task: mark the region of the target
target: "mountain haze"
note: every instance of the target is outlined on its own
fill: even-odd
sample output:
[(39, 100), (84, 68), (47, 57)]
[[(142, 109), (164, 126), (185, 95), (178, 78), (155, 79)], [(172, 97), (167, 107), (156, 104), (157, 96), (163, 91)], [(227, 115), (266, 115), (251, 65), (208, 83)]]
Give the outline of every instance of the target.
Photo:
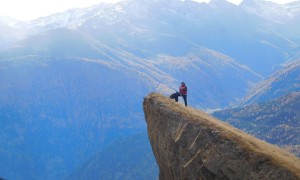
[(115, 4), (100, 4), (89, 8), (79, 9), (74, 9), (47, 17), (35, 20), (23, 25), (27, 29), (31, 29), (33, 33), (36, 33), (58, 28), (63, 28), (76, 29), (107, 45), (112, 45), (114, 48), (121, 47), (137, 55), (166, 54), (180, 56), (187, 54), (193, 46), (201, 46), (218, 51), (222, 53), (230, 56), (242, 63), (247, 65), (255, 71), (263, 75), (267, 75), (276, 70), (281, 63), (294, 58), (299, 55), (299, 31), (297, 31), (299, 22), (299, 1), (292, 3), (281, 5), (266, 1), (246, 0), (238, 6), (230, 3), (224, 0), (220, 1), (212, 1), (208, 4), (191, 1), (167, 0), (169, 1), (156, 1), (152, 0), (148, 1), (136, 1), (125, 1)]
[(299, 60), (285, 64), (279, 71), (277, 71), (268, 78), (257, 84), (241, 102), (238, 107), (225, 109), (226, 110), (217, 111), (213, 113), (214, 116), (227, 122), (236, 127), (270, 143), (275, 144), (299, 156), (300, 132), (299, 116), (300, 100), (300, 71)]
[(112, 142), (103, 150), (92, 157), (81, 167), (70, 176), (66, 179), (74, 180), (97, 179), (138, 179), (157, 179), (158, 175), (158, 168), (152, 152), (150, 146), (148, 137), (146, 133), (145, 133), (126, 138), (122, 138)]
[[(248, 0), (238, 6), (227, 2), (214, 0), (208, 4), (191, 1), (171, 0), (128, 0), (113, 4), (100, 4), (87, 8), (70, 10), (27, 22), (22, 22), (0, 17), (0, 48), (0, 143), (3, 145), (0, 150), (0, 176), (9, 179), (62, 179), (73, 174), (81, 174), (84, 178), (87, 172), (93, 172), (97, 169), (89, 168), (88, 163), (97, 164), (97, 160), (102, 161), (109, 152), (120, 152), (116, 149), (109, 151), (108, 147), (117, 148), (118, 143), (137, 147), (140, 141), (132, 139), (134, 135), (147, 132), (142, 109), (142, 100), (145, 94), (155, 91), (168, 96), (178, 90), (181, 80), (188, 85), (188, 105), (207, 110), (226, 107), (239, 102), (254, 85), (279, 68), (281, 64), (295, 59), (300, 56), (298, 23), (299, 19), (299, 1), (290, 4), (280, 5), (263, 1)], [(277, 20), (269, 19), (279, 10), (285, 13)], [(124, 158), (119, 164), (134, 164), (134, 160)], [(258, 7), (271, 8), (263, 15)], [(143, 146), (143, 151), (152, 153), (149, 146)], [(123, 154), (133, 151), (134, 147), (125, 149)], [(124, 139), (129, 138), (130, 142), (118, 142), (120, 138)], [(122, 177), (126, 177), (127, 171), (122, 171)], [(127, 174), (135, 174), (134, 169)], [(153, 167), (145, 163), (145, 167)], [(111, 167), (110, 172), (115, 171)], [(95, 156), (95, 161), (91, 160)], [(154, 167), (152, 172), (156, 172)]]
[(247, 106), (219, 111), (213, 113), (214, 116), (225, 121), (234, 126), (258, 138), (266, 141), (270, 143), (275, 144), (281, 147), (295, 147), (295, 150), (291, 150), (294, 154), (299, 156), (300, 151), (296, 149), (300, 143), (300, 116), (299, 112), (300, 104), (300, 92), (296, 92), (262, 103), (249, 105)]
[(242, 99), (241, 104), (247, 104), (263, 102), (273, 99), (278, 98), (284, 95), (288, 94), (292, 92), (299, 92), (300, 90), (300, 60), (296, 60), (286, 64), (279, 70), (266, 79), (261, 82), (251, 89), (247, 95)]

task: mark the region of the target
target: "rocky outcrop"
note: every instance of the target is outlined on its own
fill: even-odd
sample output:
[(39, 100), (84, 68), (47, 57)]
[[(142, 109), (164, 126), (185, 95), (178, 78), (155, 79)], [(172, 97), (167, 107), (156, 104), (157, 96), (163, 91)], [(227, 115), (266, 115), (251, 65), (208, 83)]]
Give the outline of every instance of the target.
[(245, 133), (211, 117), (207, 114), (189, 107), (185, 107), (179, 103), (174, 102), (168, 98), (158, 94), (153, 93), (145, 97), (143, 104), (150, 142), (160, 170), (159, 179), (258, 179), (300, 179), (300, 160), (296, 157), (272, 145), (257, 139)]

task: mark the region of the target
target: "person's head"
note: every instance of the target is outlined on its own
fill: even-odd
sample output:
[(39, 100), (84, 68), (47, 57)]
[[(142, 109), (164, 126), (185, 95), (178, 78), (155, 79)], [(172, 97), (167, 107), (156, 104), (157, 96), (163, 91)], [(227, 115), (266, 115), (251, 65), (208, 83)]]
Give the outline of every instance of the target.
[(181, 86), (184, 86), (186, 84), (183, 82), (181, 82)]

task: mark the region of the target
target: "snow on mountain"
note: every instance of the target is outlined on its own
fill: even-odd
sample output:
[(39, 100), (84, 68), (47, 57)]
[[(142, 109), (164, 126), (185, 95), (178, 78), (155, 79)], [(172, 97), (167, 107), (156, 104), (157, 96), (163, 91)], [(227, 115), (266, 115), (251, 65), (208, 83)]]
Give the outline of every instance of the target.
[(70, 26), (74, 26), (79, 25), (85, 20), (81, 17), (85, 14), (85, 9), (71, 9), (62, 13), (55, 14), (48, 17), (43, 17), (38, 19), (31, 22), (31, 24), (37, 27), (46, 27), (50, 25), (54, 28), (61, 27)]
[(0, 24), (4, 24), (12, 28), (16, 28), (19, 27), (20, 24), (22, 24), (22, 21), (17, 20), (13, 18), (5, 16), (0, 16)]
[(24, 22), (19, 21), (9, 17), (0, 17), (0, 51), (7, 49), (13, 46), (13, 44), (26, 37), (27, 37), (28, 33), (27, 29), (22, 27), (24, 24)]
[(290, 3), (284, 5), (288, 12), (289, 12), (290, 16), (295, 17), (300, 16), (300, 0)]
[[(58, 13), (45, 17), (39, 18), (28, 23), (28, 26), (39, 28), (53, 29), (57, 28), (66, 27), (73, 29), (75, 29), (79, 26), (85, 22), (92, 16), (100, 11), (101, 13), (107, 6), (111, 6), (112, 5), (108, 4), (101, 3), (101, 4), (86, 8), (80, 8), (70, 9), (64, 12)], [(90, 14), (93, 13), (92, 15)]]
[[(96, 17), (112, 21), (123, 19), (128, 13), (138, 18), (153, 16), (155, 16), (155, 12), (162, 10), (168, 11), (172, 10), (175, 13), (181, 13), (188, 12), (184, 9), (188, 9), (192, 12), (195, 12), (195, 9), (201, 9), (202, 13), (212, 12), (207, 8), (211, 8), (214, 10), (235, 10), (239, 7), (225, 0), (212, 0), (208, 3), (199, 3), (191, 0), (187, 1), (169, 0), (164, 1), (150, 0), (147, 1), (143, 0), (138, 1), (134, 0), (126, 0), (115, 4), (111, 4), (103, 3), (86, 8), (77, 8), (54, 14), (46, 17), (42, 17), (31, 21), (22, 22), (8, 17), (0, 17), (0, 22), (4, 22), (11, 27), (18, 27), (27, 23), (27, 27), (41, 27), (56, 28), (63, 27), (76, 28), (85, 22), (90, 18)], [(291, 3), (283, 4), (279, 4), (265, 0), (244, 0), (239, 6), (244, 11), (265, 18), (265, 19), (279, 23), (283, 23), (288, 18), (294, 18), (300, 14), (300, 0)]]
[[(10, 176), (14, 177), (18, 169), (24, 169), (16, 165), (28, 164), (33, 170), (25, 170), (18, 174), (27, 174), (19, 177), (38, 177), (47, 179), (60, 179), (53, 176), (60, 176), (76, 166), (98, 148), (115, 136), (114, 132), (125, 132), (144, 128), (141, 101), (147, 92), (158, 91), (167, 94), (173, 93), (182, 79), (189, 85), (189, 105), (210, 109), (227, 106), (245, 95), (246, 91), (262, 78), (255, 72), (268, 74), (273, 65), (279, 64), (286, 60), (282, 56), (289, 56), (295, 48), (281, 40), (286, 39), (296, 47), (299, 41), (295, 38), (299, 34), (296, 27), (286, 26), (295, 34), (285, 33), (275, 36), (270, 30), (277, 31), (273, 26), (264, 26), (265, 19), (244, 11), (240, 7), (227, 2), (214, 0), (209, 4), (196, 2), (189, 0), (128, 0), (114, 4), (101, 4), (81, 9), (73, 9), (31, 21), (22, 23), (22, 31), (27, 31), (28, 38), (18, 42), (16, 47), (0, 52), (1, 73), (0, 94), (0, 119), (6, 119), (7, 127), (14, 122), (16, 116), (21, 129), (27, 129), (29, 136), (21, 135), (35, 144), (25, 142), (20, 144), (15, 144), (15, 129), (3, 128), (2, 137), (8, 137), (9, 141), (1, 143), (12, 142), (2, 155), (1, 161), (10, 163), (0, 163), (2, 172), (15, 172)], [(34, 153), (29, 152), (30, 156), (23, 157), (27, 159), (15, 159), (25, 147), (30, 147)], [(7, 37), (12, 28), (0, 28), (0, 38)], [(62, 155), (48, 154), (47, 148), (61, 149)], [(53, 158), (59, 158), (63, 164), (51, 164)], [(39, 162), (27, 162), (40, 157), (46, 157)], [(298, 6), (294, 4), (288, 9), (295, 12)], [(278, 29), (286, 27), (279, 24)], [(32, 176), (27, 175), (32, 172)]]
[(214, 9), (218, 9), (224, 11), (225, 11), (229, 9), (237, 8), (237, 6), (236, 5), (225, 0), (211, 0), (209, 3), (210, 7), (212, 7)]
[(171, 12), (178, 14), (179, 11), (185, 12), (189, 12), (183, 8), (186, 8), (195, 13), (195, 8), (199, 11), (199, 7), (204, 5), (203, 3), (199, 3), (192, 1), (182, 1), (174, 0), (162, 1), (150, 0), (146, 1), (142, 0), (137, 1), (135, 0), (128, 0), (113, 4), (109, 4), (103, 3), (86, 8), (80, 8), (72, 9), (59, 13), (54, 14), (49, 16), (36, 19), (27, 23), (27, 27), (43, 28), (52, 29), (64, 27), (75, 29), (82, 25), (84, 23), (88, 21), (96, 18), (108, 24), (112, 24), (126, 20), (127, 18), (136, 19), (141, 19), (145, 18), (149, 19), (149, 17), (154, 16), (155, 18), (157, 12), (165, 11), (168, 12), (173, 11)]
[(299, 14), (300, 8), (300, 1), (292, 2), (294, 3), (282, 4), (278, 4), (273, 2), (262, 0), (244, 0), (240, 5), (241, 8), (245, 11), (249, 13), (254, 14), (267, 20), (273, 22), (284, 24), (288, 21), (292, 19), (298, 14)]
[[(282, 5), (262, 0), (245, 0), (242, 4), (238, 6), (225, 0), (213, 0), (209, 3), (200, 3), (189, 0), (184, 1), (178, 0), (127, 0), (114, 4), (107, 4), (103, 3), (91, 7), (80, 9), (73, 9), (46, 17), (40, 18), (30, 22), (26, 22), (22, 29), (28, 32), (27, 34), (36, 35), (43, 32), (59, 28), (66, 28), (80, 31), (95, 40), (105, 43), (113, 43), (115, 48), (122, 46), (130, 47), (130, 49), (137, 49), (134, 44), (138, 44), (139, 48), (144, 51), (155, 50), (151, 53), (172, 53), (171, 55), (186, 55), (192, 46), (203, 46), (220, 52), (230, 56), (261, 74), (268, 75), (275, 70), (274, 66), (280, 64), (294, 56), (295, 52), (294, 50), (300, 43), (299, 36), (297, 15), (300, 11), (298, 2)], [(174, 45), (175, 42), (181, 44), (181, 47)], [(288, 25), (284, 25), (281, 23), (288, 23)]]

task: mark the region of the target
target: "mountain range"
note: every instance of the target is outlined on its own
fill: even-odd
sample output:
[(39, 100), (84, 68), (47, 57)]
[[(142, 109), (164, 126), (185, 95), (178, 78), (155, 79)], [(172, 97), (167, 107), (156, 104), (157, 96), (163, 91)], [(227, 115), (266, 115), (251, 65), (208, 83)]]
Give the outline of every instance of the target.
[(299, 92), (300, 90), (300, 60), (296, 60), (288, 63), (284, 65), (284, 67), (273, 74), (272, 75), (256, 85), (255, 87), (251, 89), (245, 97), (241, 100), (241, 104), (245, 105), (249, 104), (262, 102), (273, 99), (278, 98), (284, 95), (288, 94), (292, 92)]
[(298, 156), (300, 156), (299, 146), (300, 142), (300, 138), (299, 134), (300, 130), (300, 116), (299, 112), (300, 104), (300, 92), (294, 92), (275, 99), (264, 102), (263, 103), (253, 104), (247, 106), (219, 111), (213, 113), (214, 116), (225, 121), (234, 126), (258, 138), (287, 149), (287, 151), (289, 148), (291, 152)]
[(75, 9), (27, 22), (22, 22), (7, 18), (0, 18), (0, 49), (0, 143), (3, 145), (1, 149), (0, 171), (1, 177), (12, 179), (61, 179), (68, 176), (99, 152), (105, 152), (105, 148), (113, 141), (146, 131), (142, 107), (142, 99), (148, 93), (154, 91), (169, 95), (177, 90), (181, 81), (185, 81), (188, 87), (188, 101), (189, 105), (203, 109), (223, 108), (240, 101), (254, 85), (289, 61), (297, 59), (300, 55), (299, 42), (299, 9), (300, 1), (283, 5), (263, 1), (245, 0), (241, 5), (237, 6), (224, 0), (213, 0), (208, 4), (191, 1), (171, 0), (128, 0), (115, 4), (100, 4), (89, 8)]
[[(252, 89), (257, 89), (264, 84), (272, 87), (267, 92), (261, 91), (256, 94), (259, 97), (267, 97), (258, 103), (253, 102), (249, 105), (240, 105), (240, 107), (231, 108), (219, 111), (215, 111), (212, 115), (256, 137), (260, 139), (276, 145), (285, 150), (299, 157), (300, 155), (300, 135), (299, 113), (300, 103), (300, 93), (294, 86), (283, 86), (286, 84), (291, 84), (295, 86), (300, 83), (300, 78), (299, 67), (295, 66), (300, 62), (296, 61), (290, 63), (280, 70), (269, 77), (268, 79), (278, 79), (275, 81), (265, 80), (258, 84)], [(83, 177), (92, 175), (95, 177), (105, 176), (106, 168), (98, 168), (105, 162), (101, 159), (108, 156), (110, 157), (113, 155), (103, 155), (106, 151), (99, 154), (91, 161), (86, 162), (85, 166), (80, 168), (75, 172), (80, 173), (75, 176), (79, 179), (87, 179)], [(130, 141), (131, 148), (138, 147), (144, 144), (143, 141), (144, 136), (137, 136), (134, 141)], [(281, 91), (287, 93), (277, 98), (271, 95)], [(151, 161), (146, 161), (148, 162), (140, 166), (142, 167), (147, 166), (152, 167)], [(122, 159), (117, 156), (117, 158), (112, 158), (112, 162), (121, 162), (114, 159)], [(120, 153), (114, 153), (113, 148), (109, 148), (110, 153), (117, 154), (122, 154)], [(282, 85), (278, 86), (276, 81), (280, 81)], [(150, 169), (154, 172), (153, 168), (145, 168), (146, 170)], [(134, 177), (142, 177), (140, 174)], [(137, 140), (139, 143), (134, 144)], [(148, 153), (144, 154), (148, 157)], [(130, 171), (127, 175), (131, 175)], [(110, 173), (108, 174), (112, 175), (115, 173)]]
[(148, 149), (151, 149), (147, 133), (142, 133), (126, 138), (121, 138), (112, 142), (103, 150), (97, 153), (93, 156), (81, 167), (74, 171), (75, 172), (65, 179), (75, 180), (92, 179), (129, 179), (127, 180), (136, 179), (136, 180), (143, 179), (158, 179), (158, 167), (155, 159), (151, 150)]
[[(10, 27), (18, 30), (22, 29), (23, 34), (28, 34), (24, 37), (59, 28), (76, 30), (103, 44), (112, 46), (114, 49), (121, 48), (138, 55), (166, 54), (178, 56), (187, 54), (193, 46), (203, 46), (217, 51), (230, 56), (249, 67), (260, 74), (266, 76), (278, 68), (280, 64), (288, 60), (292, 60), (299, 56), (299, 33), (298, 29), (299, 19), (299, 1), (282, 5), (266, 1), (258, 0), (245, 0), (238, 6), (230, 3), (225, 0), (213, 0), (209, 4), (190, 1), (166, 0), (168, 1), (136, 1), (133, 0), (129, 1), (125, 1), (115, 4), (100, 4), (89, 8), (79, 9), (73, 9), (29, 22), (15, 22), (5, 21)], [(139, 45), (137, 49), (136, 44)]]
[(299, 112), (300, 104), (300, 59), (287, 64), (280, 70), (275, 73), (265, 80), (257, 84), (241, 102), (238, 107), (225, 109), (226, 110), (217, 111), (213, 113), (214, 116), (225, 121), (234, 126), (258, 138), (279, 146), (293, 153), (298, 156), (300, 156), (299, 146), (300, 142), (300, 116)]

